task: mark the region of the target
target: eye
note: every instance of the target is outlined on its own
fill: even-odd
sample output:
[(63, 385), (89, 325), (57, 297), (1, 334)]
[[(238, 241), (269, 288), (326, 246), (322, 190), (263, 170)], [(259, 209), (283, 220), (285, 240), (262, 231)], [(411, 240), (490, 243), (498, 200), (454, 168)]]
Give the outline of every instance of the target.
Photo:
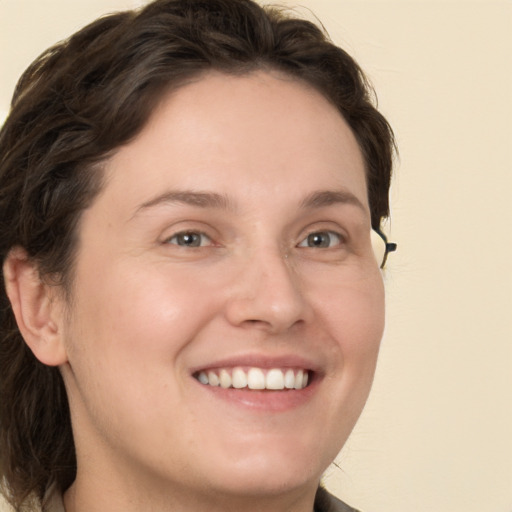
[(184, 231), (176, 234), (167, 240), (166, 243), (180, 246), (185, 247), (201, 247), (213, 244), (212, 243), (211, 239), (203, 233), (194, 231)]
[(330, 248), (342, 244), (342, 236), (332, 231), (320, 231), (311, 233), (302, 241), (298, 245), (298, 247), (321, 248)]

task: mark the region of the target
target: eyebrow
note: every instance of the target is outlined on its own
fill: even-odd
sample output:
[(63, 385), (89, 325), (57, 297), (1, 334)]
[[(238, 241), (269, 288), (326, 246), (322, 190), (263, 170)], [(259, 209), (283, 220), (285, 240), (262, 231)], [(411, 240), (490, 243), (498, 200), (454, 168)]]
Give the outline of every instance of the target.
[(345, 204), (355, 206), (362, 210), (366, 214), (368, 213), (367, 209), (359, 199), (351, 192), (344, 190), (337, 190), (333, 191), (329, 190), (323, 191), (316, 191), (307, 196), (301, 203), (301, 208), (320, 208), (330, 206), (336, 204)]
[(234, 210), (234, 206), (227, 196), (221, 194), (210, 192), (184, 191), (177, 191), (171, 190), (157, 196), (141, 204), (135, 211), (134, 216), (137, 215), (140, 211), (164, 204), (185, 204), (202, 208), (214, 208), (230, 210)]
[[(212, 192), (206, 192), (182, 190), (169, 190), (141, 204), (135, 211), (133, 218), (140, 212), (160, 205), (169, 204), (185, 204), (202, 208), (214, 208), (235, 211), (235, 204), (225, 195)], [(336, 204), (345, 204), (355, 206), (367, 215), (367, 209), (359, 199), (351, 192), (344, 190), (326, 190), (313, 192), (302, 200), (299, 206), (303, 209), (318, 208), (327, 207)]]

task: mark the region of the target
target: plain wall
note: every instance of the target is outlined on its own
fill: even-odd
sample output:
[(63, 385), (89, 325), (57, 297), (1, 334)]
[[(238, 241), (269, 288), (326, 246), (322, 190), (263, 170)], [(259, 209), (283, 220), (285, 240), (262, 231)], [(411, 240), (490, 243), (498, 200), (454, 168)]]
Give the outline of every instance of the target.
[[(388, 321), (373, 391), (361, 420), (338, 460), (338, 466), (327, 471), (326, 482), (330, 489), (364, 512), (512, 512), (512, 173), (511, 169), (512, 69), (512, 1), (437, 1), (301, 0), (306, 16), (311, 8), (323, 22), (334, 40), (349, 51), (368, 73), (378, 92), (380, 108), (394, 127), (401, 154), (392, 191), (392, 218), (388, 228), (400, 249), (390, 257), (385, 276), (388, 300)], [(0, 114), (7, 112), (15, 81), (25, 67), (45, 48), (101, 14), (142, 3), (128, 0), (0, 0)]]

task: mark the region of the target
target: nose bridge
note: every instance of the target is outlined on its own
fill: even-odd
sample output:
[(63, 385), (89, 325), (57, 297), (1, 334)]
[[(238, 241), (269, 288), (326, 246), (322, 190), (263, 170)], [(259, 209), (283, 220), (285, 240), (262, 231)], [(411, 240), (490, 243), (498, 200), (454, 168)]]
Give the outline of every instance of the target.
[(228, 308), (228, 317), (231, 322), (238, 325), (246, 322), (259, 325), (275, 332), (284, 330), (305, 319), (306, 311), (306, 303), (301, 284), (300, 276), (287, 256), (280, 248), (266, 245), (246, 254), (243, 258)]

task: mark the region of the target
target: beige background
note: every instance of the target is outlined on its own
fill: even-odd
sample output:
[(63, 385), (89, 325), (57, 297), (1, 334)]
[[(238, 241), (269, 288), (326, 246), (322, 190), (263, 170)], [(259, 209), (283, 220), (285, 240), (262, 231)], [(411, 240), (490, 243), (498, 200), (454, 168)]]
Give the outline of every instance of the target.
[[(358, 59), (375, 84), (383, 111), (394, 127), (402, 155), (392, 193), (393, 209), (390, 230), (400, 249), (391, 259), (386, 274), (388, 297), (388, 324), (373, 392), (364, 415), (339, 458), (339, 468), (330, 469), (325, 480), (332, 490), (365, 512), (512, 512), (512, 207), (511, 134), (512, 104), (512, 0), (436, 1), (303, 0), (299, 3), (315, 12), (335, 39)], [(142, 3), (128, 0), (0, 0), (0, 113), (5, 113), (17, 76), (41, 50), (102, 13)]]

